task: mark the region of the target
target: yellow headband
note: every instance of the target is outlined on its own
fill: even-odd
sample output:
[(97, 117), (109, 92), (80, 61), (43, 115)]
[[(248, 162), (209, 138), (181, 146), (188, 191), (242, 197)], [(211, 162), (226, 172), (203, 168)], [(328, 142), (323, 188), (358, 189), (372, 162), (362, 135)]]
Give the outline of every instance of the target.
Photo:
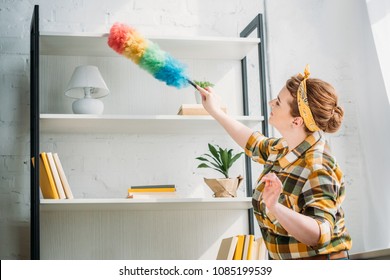
[(299, 75), (304, 78), (303, 79), (300, 84), (297, 93), (297, 101), (300, 115), (303, 119), (306, 126), (310, 131), (314, 132), (320, 130), (320, 129), (316, 124), (311, 111), (309, 105), (307, 98), (306, 81), (309, 78), (310, 74), (309, 69), (309, 65), (307, 65), (304, 71), (304, 75), (300, 74)]

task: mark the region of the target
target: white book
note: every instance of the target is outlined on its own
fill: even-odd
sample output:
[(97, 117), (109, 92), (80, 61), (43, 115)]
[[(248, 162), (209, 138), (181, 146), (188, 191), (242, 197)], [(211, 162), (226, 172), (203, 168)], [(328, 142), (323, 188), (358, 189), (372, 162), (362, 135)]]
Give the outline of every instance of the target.
[(242, 260), (247, 260), (248, 258), (248, 254), (250, 241), (251, 235), (245, 235), (244, 244), (243, 253)]
[(261, 237), (260, 237), (256, 240), (258, 243), (258, 259), (260, 260), (264, 260), (268, 259), (268, 252), (263, 238)]
[(133, 193), (129, 192), (127, 198), (134, 199), (147, 199), (154, 198), (152, 199), (169, 198), (177, 198), (177, 194), (174, 192), (139, 192)]
[(62, 183), (57, 170), (56, 164), (55, 164), (53, 156), (51, 152), (47, 152), (46, 154), (55, 183), (60, 200), (61, 199), (66, 199), (66, 196), (63, 188)]
[(223, 239), (222, 239), (217, 255), (217, 260), (233, 260), (233, 258), (235, 251), (238, 239), (238, 237), (237, 236), (234, 236)]
[(259, 260), (259, 248), (260, 244), (259, 240), (254, 240), (253, 242), (253, 246), (250, 257), (250, 260)]
[(67, 179), (63, 168), (61, 162), (57, 153), (54, 153), (53, 156), (57, 169), (58, 173), (60, 177), (65, 194), (67, 199), (73, 199), (74, 197)]

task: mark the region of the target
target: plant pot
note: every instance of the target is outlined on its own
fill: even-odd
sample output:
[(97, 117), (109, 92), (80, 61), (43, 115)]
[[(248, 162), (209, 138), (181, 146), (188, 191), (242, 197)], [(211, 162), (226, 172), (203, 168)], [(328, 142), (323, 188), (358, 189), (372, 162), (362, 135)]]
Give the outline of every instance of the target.
[(212, 179), (204, 178), (205, 183), (207, 184), (214, 193), (213, 197), (236, 197), (237, 195), (237, 190), (242, 183), (243, 179), (241, 175), (236, 178), (230, 178)]
[(197, 104), (202, 104), (202, 98), (200, 93), (198, 93), (200, 92), (196, 90), (195, 92), (194, 90), (195, 99)]

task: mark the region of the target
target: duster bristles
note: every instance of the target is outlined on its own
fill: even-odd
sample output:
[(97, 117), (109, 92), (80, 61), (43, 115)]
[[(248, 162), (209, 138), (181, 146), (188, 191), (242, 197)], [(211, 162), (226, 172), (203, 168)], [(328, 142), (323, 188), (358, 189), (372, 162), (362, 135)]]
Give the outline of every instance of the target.
[(188, 85), (188, 79), (185, 74), (184, 71), (184, 65), (179, 62), (169, 55), (167, 54), (165, 58), (165, 61), (164, 66), (157, 71), (154, 76), (160, 81), (164, 81), (167, 85), (172, 86), (179, 88), (180, 88), (184, 87)]
[(132, 61), (151, 74), (157, 79), (164, 82), (168, 85), (178, 88), (182, 88), (189, 85), (188, 78), (185, 65), (178, 61), (166, 52), (160, 49), (158, 45), (146, 39), (133, 28), (120, 23), (115, 23), (112, 27), (108, 39), (108, 45), (118, 53), (132, 60)]
[(157, 45), (149, 41), (149, 43), (148, 47), (144, 53), (143, 54), (142, 58), (139, 62), (140, 67), (144, 69), (153, 75), (160, 69), (164, 66), (166, 53), (160, 49)]
[(131, 33), (131, 28), (125, 25), (119, 23), (115, 23), (111, 28), (110, 33), (108, 39), (108, 45), (117, 52), (117, 53), (122, 54), (126, 45), (125, 45)]
[(132, 60), (138, 65), (139, 61), (143, 55), (146, 50), (148, 42), (139, 34), (135, 31), (133, 31), (126, 42), (125, 43), (125, 47), (123, 51), (123, 55)]

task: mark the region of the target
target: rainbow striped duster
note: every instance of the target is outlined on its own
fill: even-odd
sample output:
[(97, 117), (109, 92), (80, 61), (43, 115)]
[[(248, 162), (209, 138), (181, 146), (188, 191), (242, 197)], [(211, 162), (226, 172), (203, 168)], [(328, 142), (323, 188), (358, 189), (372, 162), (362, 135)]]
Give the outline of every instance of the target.
[(124, 24), (116, 23), (111, 27), (108, 39), (108, 45), (118, 53), (132, 60), (132, 61), (151, 74), (157, 79), (164, 82), (168, 85), (178, 88), (182, 88), (189, 85), (189, 80), (186, 72), (185, 65), (178, 61), (166, 52), (160, 49), (158, 45), (149, 40), (146, 39), (133, 28)]

